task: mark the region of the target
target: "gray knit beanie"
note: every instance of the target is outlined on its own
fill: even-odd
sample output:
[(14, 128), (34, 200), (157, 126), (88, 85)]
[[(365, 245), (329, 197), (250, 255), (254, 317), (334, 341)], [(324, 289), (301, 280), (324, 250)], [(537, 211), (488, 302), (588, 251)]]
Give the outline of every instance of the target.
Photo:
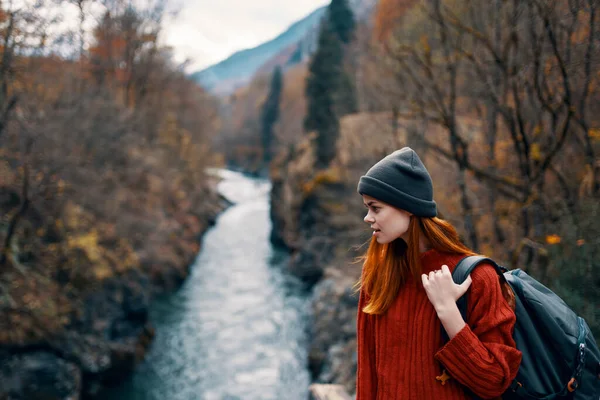
[(436, 204), (433, 200), (433, 187), (431, 177), (415, 151), (407, 146), (390, 154), (378, 162), (367, 171), (366, 175), (361, 177), (358, 186), (358, 192), (362, 195), (367, 195), (421, 217), (434, 217), (438, 214)]

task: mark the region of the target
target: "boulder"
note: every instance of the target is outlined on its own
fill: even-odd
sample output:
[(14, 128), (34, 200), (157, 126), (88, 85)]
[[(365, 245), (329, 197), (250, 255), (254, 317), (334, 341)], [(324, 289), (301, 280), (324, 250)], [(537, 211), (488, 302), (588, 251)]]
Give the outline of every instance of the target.
[(0, 398), (14, 400), (79, 400), (82, 382), (82, 372), (78, 366), (51, 353), (42, 351), (37, 351), (13, 356), (0, 355)]

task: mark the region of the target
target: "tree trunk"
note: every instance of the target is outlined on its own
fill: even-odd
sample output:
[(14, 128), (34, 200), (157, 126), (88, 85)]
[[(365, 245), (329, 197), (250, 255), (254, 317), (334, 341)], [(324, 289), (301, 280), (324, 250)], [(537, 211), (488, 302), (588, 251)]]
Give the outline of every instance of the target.
[(12, 239), (16, 231), (18, 224), (27, 211), (30, 203), (29, 196), (29, 169), (28, 164), (25, 164), (24, 169), (24, 177), (22, 189), (22, 196), (20, 208), (11, 219), (8, 228), (7, 233), (2, 251), (0, 255), (0, 265), (5, 265), (10, 255)]
[(470, 201), (468, 197), (468, 194), (466, 182), (466, 171), (464, 167), (460, 167), (458, 177), (458, 185), (460, 189), (461, 195), (461, 202), (463, 213), (464, 224), (465, 230), (469, 238), (471, 248), (475, 251), (479, 248), (479, 244), (478, 237), (475, 226), (473, 214), (473, 209)]

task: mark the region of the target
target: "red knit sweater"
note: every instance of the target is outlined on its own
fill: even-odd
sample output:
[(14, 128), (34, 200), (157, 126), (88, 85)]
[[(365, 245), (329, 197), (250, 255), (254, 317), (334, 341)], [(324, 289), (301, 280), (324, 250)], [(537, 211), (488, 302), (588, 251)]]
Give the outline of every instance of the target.
[[(516, 349), (512, 334), (516, 318), (514, 313), (502, 295), (498, 277), (493, 267), (485, 264), (476, 268), (472, 274), (472, 284), (468, 292), (468, 324), (452, 339), (443, 346), (441, 335), (441, 323), (420, 282), (416, 286), (412, 279), (401, 288), (394, 302), (384, 315), (372, 315), (361, 312), (369, 297), (362, 291), (360, 295), (357, 325), (358, 355), (357, 388), (357, 400), (422, 400), (469, 399), (465, 386), (478, 396), (485, 399), (496, 398), (504, 392), (516, 375), (521, 359), (521, 353)], [(421, 258), (424, 274), (436, 269), (445, 264), (452, 270), (463, 256), (443, 253), (433, 249), (422, 253)], [(442, 373), (442, 364), (452, 378), (443, 385), (435, 378)]]

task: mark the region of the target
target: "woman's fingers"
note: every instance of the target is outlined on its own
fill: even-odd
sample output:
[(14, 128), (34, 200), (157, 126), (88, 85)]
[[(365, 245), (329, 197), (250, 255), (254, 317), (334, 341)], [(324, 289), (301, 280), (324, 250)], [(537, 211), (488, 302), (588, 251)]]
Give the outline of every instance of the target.
[(447, 265), (442, 265), (440, 269), (431, 271), (427, 274), (422, 274), (421, 278), (423, 283), (440, 282), (440, 279), (448, 278), (452, 281), (452, 275)]
[(458, 289), (458, 294), (460, 298), (466, 291), (467, 291), (470, 286), (472, 282), (472, 279), (470, 275), (469, 275), (461, 285), (457, 285)]
[(456, 284), (453, 280), (451, 271), (447, 265), (442, 265), (440, 270), (431, 271), (427, 274), (422, 274), (421, 276), (424, 288), (430, 301), (435, 308), (442, 307), (446, 307), (448, 304), (453, 303), (465, 293), (471, 285), (472, 281), (470, 276), (468, 276), (464, 283), (460, 285)]

